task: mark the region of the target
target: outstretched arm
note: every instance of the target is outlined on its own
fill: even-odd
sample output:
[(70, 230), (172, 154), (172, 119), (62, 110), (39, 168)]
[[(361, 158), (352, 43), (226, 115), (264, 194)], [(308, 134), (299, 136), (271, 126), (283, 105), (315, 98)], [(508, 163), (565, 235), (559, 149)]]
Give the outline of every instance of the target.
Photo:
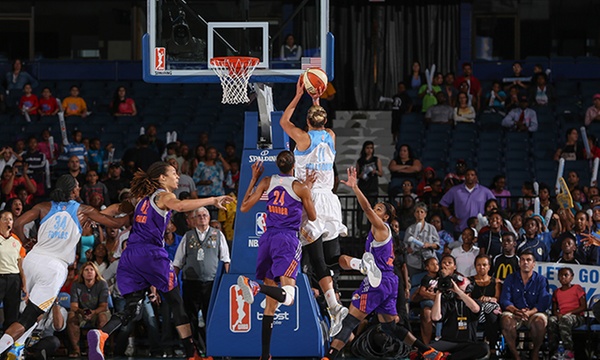
[(262, 195), (268, 188), (270, 180), (270, 177), (263, 178), (255, 189), (255, 186), (264, 171), (264, 168), (261, 161), (256, 161), (252, 166), (252, 177), (249, 184), (241, 204), (240, 209), (242, 212), (246, 212), (250, 210), (260, 199)]
[(48, 207), (49, 206), (42, 204), (35, 205), (32, 209), (26, 212), (17, 218), (14, 223), (13, 227), (13, 231), (18, 238), (22, 241), (24, 247), (30, 240), (25, 236), (24, 231), (24, 225), (32, 221), (36, 220), (40, 217), (41, 211), (44, 206)]
[(373, 234), (376, 241), (384, 241), (387, 237), (388, 229), (384, 222), (375, 212), (367, 199), (359, 188), (357, 182), (357, 173), (356, 168), (351, 167), (347, 170), (348, 180), (340, 180), (343, 184), (351, 188), (354, 192), (360, 205), (367, 217), (373, 228)]
[(208, 206), (212, 205), (221, 209), (225, 209), (224, 205), (233, 201), (233, 199), (229, 196), (222, 196), (197, 199), (193, 199), (179, 200), (173, 193), (167, 192), (169, 193), (162, 193), (158, 195), (157, 206), (162, 209), (166, 208), (172, 210), (179, 212), (186, 212), (194, 210), (204, 206)]
[(130, 220), (129, 216), (127, 216), (116, 218), (110, 215), (105, 214), (90, 206), (84, 205), (80, 205), (79, 211), (92, 220), (102, 225), (113, 228), (119, 228), (128, 225)]
[(310, 146), (310, 138), (308, 134), (303, 130), (294, 125), (290, 120), (304, 92), (304, 86), (302, 80), (302, 76), (300, 76), (297, 83), (296, 92), (295, 96), (289, 104), (285, 111), (280, 120), (280, 124), (282, 128), (288, 135), (291, 138), (296, 142), (298, 148), (304, 150)]

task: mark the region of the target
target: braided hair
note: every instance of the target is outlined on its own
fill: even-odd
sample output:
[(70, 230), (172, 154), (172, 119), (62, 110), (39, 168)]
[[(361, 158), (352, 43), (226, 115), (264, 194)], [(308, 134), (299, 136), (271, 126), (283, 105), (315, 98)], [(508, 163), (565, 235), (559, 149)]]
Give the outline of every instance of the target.
[(307, 118), (311, 126), (315, 128), (319, 128), (324, 126), (327, 120), (327, 114), (326, 110), (322, 107), (317, 105), (314, 105), (309, 108), (307, 115)]
[(73, 190), (77, 187), (77, 180), (73, 176), (69, 174), (65, 174), (60, 177), (57, 181), (55, 187), (52, 191), (49, 196), (52, 201), (57, 202), (67, 202), (71, 200), (71, 194)]
[(167, 169), (172, 166), (165, 162), (160, 161), (152, 164), (147, 171), (138, 170), (134, 175), (133, 179), (131, 182), (131, 189), (130, 193), (133, 198), (143, 198), (153, 193), (162, 187), (159, 181), (159, 177), (166, 174)]

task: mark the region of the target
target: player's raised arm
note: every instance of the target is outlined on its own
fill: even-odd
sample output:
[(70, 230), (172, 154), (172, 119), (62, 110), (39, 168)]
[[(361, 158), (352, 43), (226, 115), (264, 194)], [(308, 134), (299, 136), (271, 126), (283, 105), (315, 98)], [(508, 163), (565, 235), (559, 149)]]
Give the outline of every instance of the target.
[(310, 144), (310, 137), (307, 132), (299, 128), (294, 124), (290, 120), (301, 98), (304, 93), (304, 85), (302, 81), (302, 76), (300, 76), (297, 83), (296, 91), (296, 95), (289, 104), (286, 109), (280, 120), (280, 125), (290, 138), (292, 138), (296, 143), (298, 148), (302, 149), (306, 149)]
[(384, 221), (375, 213), (368, 200), (361, 191), (358, 186), (357, 179), (357, 173), (356, 168), (350, 167), (347, 171), (348, 176), (348, 180), (340, 180), (343, 184), (351, 188), (354, 192), (361, 207), (365, 213), (369, 221), (373, 226), (375, 238), (380, 239), (375, 232), (385, 232), (386, 235), (388, 231)]
[(255, 190), (255, 186), (256, 184), (265, 170), (261, 161), (256, 161), (252, 166), (252, 176), (249, 184), (243, 199), (240, 209), (242, 212), (246, 212), (250, 210), (260, 199), (263, 193), (268, 190), (269, 185), (270, 181), (270, 177), (266, 177), (261, 180)]

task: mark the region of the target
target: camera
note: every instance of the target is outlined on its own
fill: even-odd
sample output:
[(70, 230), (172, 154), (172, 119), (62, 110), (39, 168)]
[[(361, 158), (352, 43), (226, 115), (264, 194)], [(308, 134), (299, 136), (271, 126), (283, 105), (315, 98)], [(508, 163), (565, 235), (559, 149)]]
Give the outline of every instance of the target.
[(444, 276), (440, 274), (440, 278), (438, 282), (438, 287), (439, 291), (444, 292), (449, 292), (453, 287), (452, 281), (453, 279), (455, 283), (459, 284), (463, 282), (464, 281), (464, 277), (458, 274), (454, 274), (446, 276)]

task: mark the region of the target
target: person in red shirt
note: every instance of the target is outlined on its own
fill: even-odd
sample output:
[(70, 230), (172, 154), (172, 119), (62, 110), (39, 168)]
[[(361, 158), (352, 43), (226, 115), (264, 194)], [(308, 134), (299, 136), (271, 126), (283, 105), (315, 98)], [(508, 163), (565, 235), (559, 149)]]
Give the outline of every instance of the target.
[(56, 98), (52, 96), (50, 88), (46, 87), (42, 91), (42, 96), (39, 100), (39, 112), (41, 116), (52, 116), (57, 114), (60, 110)]
[(7, 165), (3, 171), (1, 184), (2, 190), (2, 194), (8, 199), (17, 197), (16, 189), (20, 185), (24, 185), (30, 197), (37, 192), (37, 183), (27, 175), (28, 163), (24, 163), (20, 160), (16, 160), (12, 167)]
[(473, 103), (477, 110), (479, 110), (482, 91), (481, 85), (479, 81), (476, 77), (472, 75), (472, 64), (467, 62), (462, 65), (463, 72), (463, 76), (456, 77), (454, 84), (455, 88), (459, 89), (461, 82), (466, 81), (469, 85), (469, 93), (475, 98)]
[(29, 119), (33, 118), (37, 119), (38, 115), (38, 108), (39, 104), (38, 99), (36, 95), (32, 93), (32, 89), (31, 84), (27, 83), (23, 88), (24, 95), (21, 98), (19, 104), (19, 108), (25, 117), (25, 114), (29, 114)]
[(562, 341), (566, 350), (564, 354), (564, 359), (574, 359), (574, 346), (572, 334), (572, 329), (584, 324), (583, 312), (587, 309), (586, 300), (586, 294), (584, 290), (580, 285), (571, 283), (575, 274), (572, 269), (568, 267), (562, 267), (558, 273), (558, 278), (562, 286), (554, 291), (552, 298), (552, 311), (553, 315), (549, 317), (547, 330), (549, 341), (549, 347), (551, 352), (557, 350), (559, 341)]
[(137, 115), (137, 111), (135, 103), (133, 99), (127, 97), (126, 87), (120, 86), (115, 93), (113, 100), (110, 105), (111, 113), (114, 116), (133, 116)]

